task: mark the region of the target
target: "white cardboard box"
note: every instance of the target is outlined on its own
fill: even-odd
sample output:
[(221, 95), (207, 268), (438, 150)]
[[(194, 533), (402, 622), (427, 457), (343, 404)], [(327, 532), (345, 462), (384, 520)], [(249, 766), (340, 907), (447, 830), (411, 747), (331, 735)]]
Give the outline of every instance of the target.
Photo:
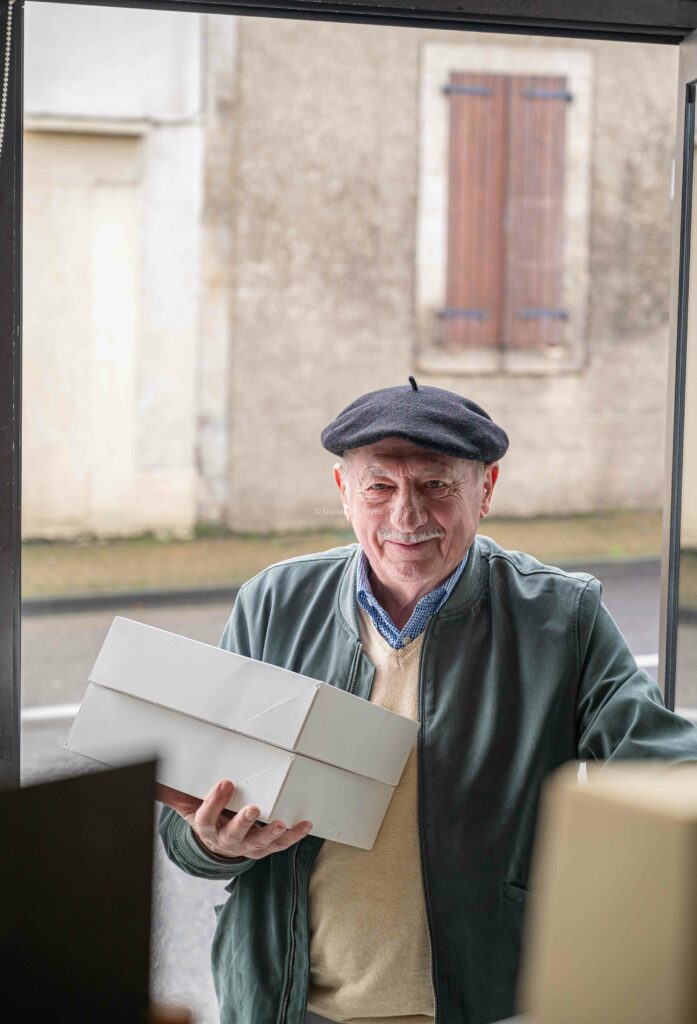
[(115, 618), (90, 675), (90, 681), (288, 750), (396, 787), (418, 733), (419, 724), (338, 688), (299, 674), (119, 616)]
[(249, 803), (259, 806), (261, 821), (280, 819), (289, 827), (304, 819), (313, 821), (313, 835), (366, 849), (372, 848), (394, 789), (387, 784), (316, 761), (152, 703), (91, 683), (88, 688), (66, 743), (66, 748), (112, 766), (155, 755), (158, 759), (157, 782), (202, 798), (221, 778), (230, 778), (237, 784), (227, 808), (234, 811)]
[(305, 818), (313, 822), (313, 835), (370, 850), (417, 735), (418, 723), (317, 680), (130, 620), (116, 617), (90, 675), (90, 683), (65, 747), (111, 766), (152, 755), (159, 757), (158, 782), (201, 798), (222, 778), (230, 778), (237, 786), (227, 807), (234, 811), (251, 802), (259, 806), (262, 820), (280, 819), (290, 826)]

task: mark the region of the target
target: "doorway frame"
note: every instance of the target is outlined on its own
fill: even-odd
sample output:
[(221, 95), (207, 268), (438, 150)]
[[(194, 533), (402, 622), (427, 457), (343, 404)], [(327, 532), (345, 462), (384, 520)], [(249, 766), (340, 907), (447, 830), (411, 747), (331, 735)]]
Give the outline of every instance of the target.
[[(23, 0), (0, 0), (0, 30), (5, 45), (0, 49), (0, 66), (9, 52), (8, 86), (0, 164), (0, 789), (20, 785), (21, 636), (21, 501), (22, 221), (23, 49), (24, 35)], [(98, 6), (413, 27), (678, 45), (697, 28), (697, 4), (692, 0), (579, 0), (561, 7), (557, 0), (434, 0), (394, 0), (389, 4), (366, 0), (205, 0), (101, 0), (76, 0), (86, 6)], [(664, 516), (664, 552), (662, 563), (661, 644), (659, 673), (668, 706), (673, 707), (675, 694), (674, 656), (676, 628), (677, 561), (674, 554), (679, 533), (679, 476), (682, 448), (679, 396), (684, 393), (684, 362), (679, 357), (678, 330), (673, 322), (677, 299), (671, 303), (671, 372), (668, 383), (667, 465), (671, 467), (668, 490), (670, 515)], [(686, 210), (676, 203), (673, 251), (674, 269), (673, 285), (684, 296), (684, 261), (676, 263)], [(676, 158), (676, 195), (691, 204), (691, 194), (685, 196)], [(10, 47), (6, 45), (8, 14), (11, 18)], [(678, 139), (682, 139), (682, 120), (678, 118)], [(37, 0), (61, 3), (65, 0)]]

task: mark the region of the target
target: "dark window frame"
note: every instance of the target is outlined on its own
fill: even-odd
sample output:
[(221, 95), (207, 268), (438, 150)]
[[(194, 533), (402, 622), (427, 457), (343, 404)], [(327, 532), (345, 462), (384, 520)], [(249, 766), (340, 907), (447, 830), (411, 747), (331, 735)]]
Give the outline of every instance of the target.
[[(0, 157), (0, 788), (19, 785), (20, 696), (21, 451), (22, 147), (23, 115), (23, 0), (15, 0), (13, 7), (11, 60), (3, 148)], [(558, 0), (536, 0), (533, 16), (529, 0), (393, 0), (389, 5), (371, 0), (273, 0), (264, 4), (250, 0), (229, 0), (225, 2), (108, 0), (98, 5), (91, 0), (77, 0), (85, 5), (363, 23), (578, 38), (678, 44), (697, 27), (697, 4), (692, 0), (578, 0), (574, 4), (560, 5)], [(3, 41), (9, 0), (0, 0), (0, 21)]]

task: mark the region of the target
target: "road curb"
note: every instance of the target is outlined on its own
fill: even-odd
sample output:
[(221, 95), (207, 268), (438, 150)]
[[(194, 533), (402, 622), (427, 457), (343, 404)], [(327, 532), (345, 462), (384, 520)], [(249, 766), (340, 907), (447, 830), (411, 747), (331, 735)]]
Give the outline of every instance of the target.
[(126, 606), (169, 606), (226, 602), (233, 603), (241, 584), (232, 584), (224, 587), (206, 587), (181, 589), (134, 591), (118, 591), (103, 593), (51, 596), (28, 598), (22, 601), (22, 616), (34, 616), (106, 610)]
[[(146, 607), (155, 605), (166, 606), (228, 602), (232, 605), (242, 583), (236, 583), (225, 586), (182, 588), (68, 595), (50, 595), (25, 599), (22, 603), (22, 615), (29, 616), (108, 610), (114, 608), (133, 605)], [(558, 567), (569, 572), (585, 572), (595, 576), (610, 578), (629, 575), (645, 575), (660, 571), (660, 557), (643, 557), (642, 558), (597, 560), (590, 562), (560, 563)]]
[(582, 572), (601, 577), (614, 578), (625, 576), (645, 575), (660, 572), (661, 559), (657, 556), (629, 559), (617, 559), (595, 560), (586, 562), (562, 563), (558, 567), (568, 572)]

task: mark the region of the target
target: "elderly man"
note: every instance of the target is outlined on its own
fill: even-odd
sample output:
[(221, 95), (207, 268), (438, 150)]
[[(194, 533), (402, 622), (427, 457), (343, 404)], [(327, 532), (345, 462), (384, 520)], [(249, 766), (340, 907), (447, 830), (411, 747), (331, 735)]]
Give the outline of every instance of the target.
[(372, 850), (362, 850), (312, 837), (310, 822), (257, 823), (258, 808), (246, 807), (231, 818), (222, 814), (234, 783), (222, 780), (201, 803), (169, 790), (160, 829), (168, 854), (182, 869), (200, 877), (229, 880), (230, 896), (220, 911), (211, 959), (224, 1024), (302, 1024), (303, 1020), (380, 1024), (486, 1024), (512, 1015), (531, 852), (540, 786), (547, 772), (572, 759), (664, 758), (697, 760), (697, 728), (665, 709), (657, 685), (638, 667), (601, 600), (600, 584), (587, 574), (569, 574), (476, 535), (479, 519), (486, 515), (509, 439), (478, 405), (444, 390), (418, 386), (412, 377), (409, 384), (361, 396), (321, 434), (324, 446), (344, 460), (333, 468), (345, 512), (359, 543), (289, 560), (269, 567), (242, 587), (222, 639), (224, 648), (316, 677), (421, 722), (420, 734)]

